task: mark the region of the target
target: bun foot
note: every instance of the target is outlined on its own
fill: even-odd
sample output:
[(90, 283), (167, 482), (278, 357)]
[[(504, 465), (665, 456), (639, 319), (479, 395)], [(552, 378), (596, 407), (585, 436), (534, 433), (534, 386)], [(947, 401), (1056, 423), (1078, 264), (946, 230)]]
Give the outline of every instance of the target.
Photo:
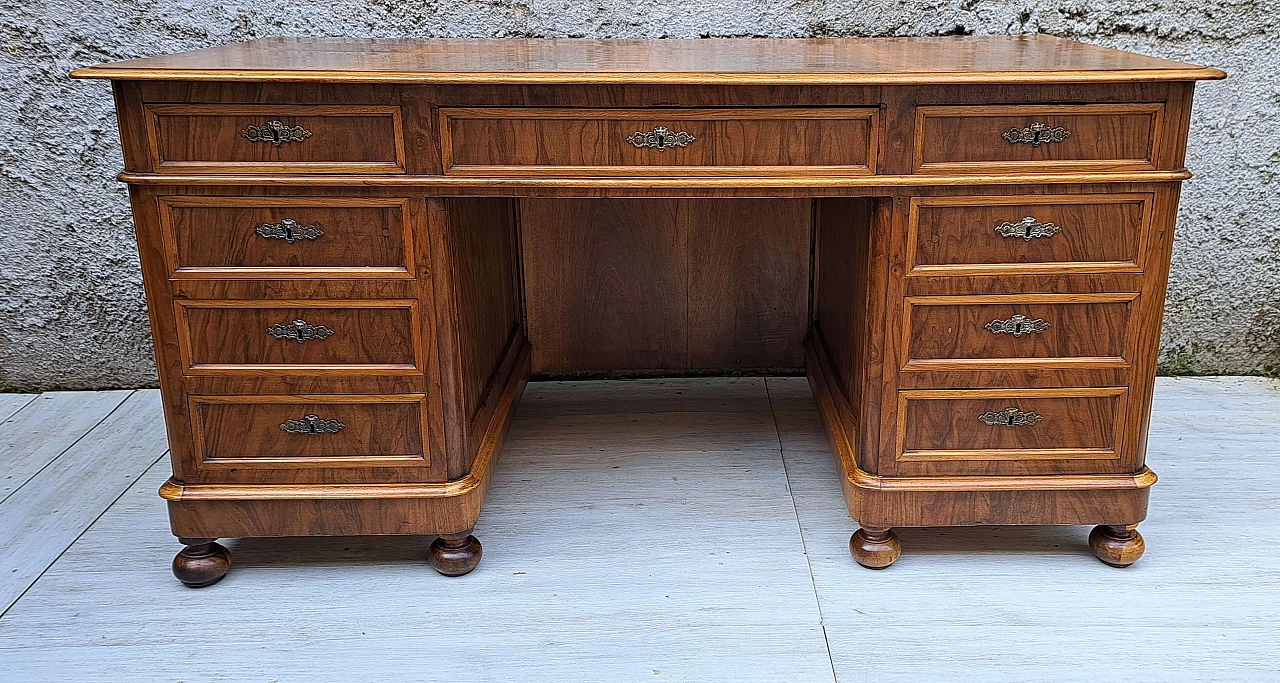
[(212, 539), (201, 539), (182, 538), (178, 540), (187, 546), (175, 556), (172, 565), (173, 575), (186, 586), (196, 588), (207, 586), (218, 582), (227, 574), (233, 560), (229, 550)]
[(428, 554), (428, 560), (433, 568), (442, 575), (454, 577), (464, 575), (472, 571), (479, 563), (482, 553), (481, 543), (473, 536), (468, 533), (443, 535), (431, 543)]
[(872, 569), (883, 569), (893, 564), (901, 556), (901, 544), (897, 536), (889, 529), (882, 529), (862, 527), (851, 536), (850, 543), (850, 551), (854, 559), (862, 566)]
[(1089, 537), (1089, 544), (1095, 556), (1107, 565), (1121, 568), (1130, 566), (1144, 554), (1145, 542), (1136, 529), (1136, 525), (1121, 526), (1107, 525), (1099, 525), (1092, 530)]

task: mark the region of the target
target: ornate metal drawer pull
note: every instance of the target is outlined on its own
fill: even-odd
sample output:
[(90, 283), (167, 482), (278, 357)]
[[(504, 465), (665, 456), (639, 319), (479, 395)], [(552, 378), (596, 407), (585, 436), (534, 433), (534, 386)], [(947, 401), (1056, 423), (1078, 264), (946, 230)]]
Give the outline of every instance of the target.
[(288, 324), (276, 324), (269, 327), (266, 332), (277, 339), (295, 339), (300, 344), (312, 339), (322, 340), (334, 334), (333, 330), (323, 326), (313, 326), (300, 319)]
[(1003, 426), (1010, 429), (1020, 426), (1034, 425), (1044, 418), (1033, 411), (1021, 411), (1015, 407), (1009, 407), (1001, 411), (989, 411), (980, 415), (978, 419), (985, 424), (992, 426)]
[(685, 131), (673, 132), (662, 126), (658, 126), (647, 132), (638, 131), (626, 137), (626, 141), (638, 148), (655, 148), (661, 152), (670, 147), (684, 147), (695, 141), (696, 137)]
[(272, 120), (261, 126), (249, 126), (241, 132), (242, 136), (252, 142), (269, 142), (277, 147), (286, 142), (301, 142), (313, 134), (301, 126), (288, 126), (278, 120)]
[(1000, 235), (1007, 238), (1014, 237), (1029, 241), (1036, 238), (1052, 237), (1060, 232), (1061, 228), (1052, 222), (1042, 223), (1031, 217), (1025, 217), (1016, 223), (1005, 222), (995, 227), (995, 231)]
[(335, 419), (323, 419), (313, 414), (309, 414), (300, 419), (293, 419), (287, 420), (279, 425), (280, 429), (288, 433), (303, 434), (314, 436), (321, 434), (338, 432), (345, 428), (345, 424)]
[(323, 235), (323, 231), (314, 225), (304, 226), (291, 219), (282, 219), (280, 223), (272, 224), (262, 224), (255, 229), (256, 234), (264, 238), (273, 239), (284, 239), (289, 245), (300, 239), (313, 240), (317, 239)]
[(993, 334), (1010, 334), (1015, 337), (1020, 337), (1026, 334), (1040, 333), (1052, 326), (1043, 319), (1030, 319), (1020, 314), (1016, 314), (1007, 320), (994, 320), (986, 324), (985, 328)]
[(1003, 138), (1012, 144), (1026, 143), (1036, 147), (1047, 143), (1060, 142), (1070, 135), (1069, 131), (1062, 127), (1052, 127), (1040, 122), (1033, 122), (1027, 128), (1012, 128), (1002, 134)]

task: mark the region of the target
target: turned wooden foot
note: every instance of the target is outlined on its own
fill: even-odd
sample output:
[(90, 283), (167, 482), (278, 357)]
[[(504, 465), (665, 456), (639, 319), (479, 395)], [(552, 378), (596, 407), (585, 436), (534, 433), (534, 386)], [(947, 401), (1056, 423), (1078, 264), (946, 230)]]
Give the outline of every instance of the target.
[(447, 576), (460, 576), (471, 572), (479, 563), (482, 553), (481, 543), (468, 532), (458, 534), (442, 535), (432, 542), (428, 554), (428, 559), (433, 568), (441, 574)]
[(889, 529), (862, 527), (851, 536), (850, 543), (850, 551), (853, 557), (860, 565), (872, 569), (883, 569), (894, 563), (901, 554), (901, 545), (897, 536)]
[(187, 546), (175, 556), (172, 565), (173, 574), (186, 586), (194, 588), (203, 587), (216, 583), (224, 577), (231, 566), (232, 558), (229, 550), (212, 539), (179, 538), (180, 542)]
[(1137, 561), (1144, 554), (1145, 544), (1143, 539), (1136, 529), (1136, 525), (1119, 526), (1111, 525), (1099, 525), (1092, 530), (1089, 537), (1089, 544), (1096, 557), (1106, 564), (1115, 567), (1126, 567)]

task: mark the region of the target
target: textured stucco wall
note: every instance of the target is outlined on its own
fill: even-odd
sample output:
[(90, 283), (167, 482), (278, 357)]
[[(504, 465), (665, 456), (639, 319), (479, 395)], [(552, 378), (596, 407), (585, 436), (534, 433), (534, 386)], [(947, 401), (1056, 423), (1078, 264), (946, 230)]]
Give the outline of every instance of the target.
[(125, 189), (113, 179), (121, 163), (108, 85), (67, 80), (68, 71), (88, 64), (198, 48), (270, 35), (570, 37), (873, 36), (1043, 32), (1227, 70), (1231, 79), (1199, 86), (1187, 165), (1198, 175), (1184, 187), (1163, 340), (1163, 361), (1167, 371), (1247, 373), (1280, 371), (1280, 53), (1280, 0), (1023, 0), (1017, 3), (976, 0), (685, 0), (678, 2), (647, 0), (333, 0), (323, 3), (240, 0), (212, 3), (189, 0), (0, 0), (0, 321), (0, 385), (23, 387), (97, 387), (147, 385), (155, 381), (147, 320)]

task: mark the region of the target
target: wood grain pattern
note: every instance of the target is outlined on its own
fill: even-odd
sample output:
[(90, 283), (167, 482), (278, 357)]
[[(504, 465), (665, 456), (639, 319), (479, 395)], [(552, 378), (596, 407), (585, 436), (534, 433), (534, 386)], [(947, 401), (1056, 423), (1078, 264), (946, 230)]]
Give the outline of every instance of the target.
[[(1161, 136), (1164, 104), (1130, 104), (965, 106), (942, 107), (932, 106), (917, 108), (916, 142), (914, 170), (921, 173), (966, 173), (1021, 172), (1030, 174), (1071, 170), (1167, 170), (1163, 160), (1156, 158)], [(1035, 123), (1063, 128), (1070, 133), (1061, 141), (1037, 145), (1010, 142), (1001, 136), (1011, 129), (1022, 129)]]
[[(1073, 295), (1049, 294), (906, 297), (903, 318), (903, 370), (956, 370), (1019, 366), (1029, 368), (1080, 367), (1129, 367), (1126, 357), (1133, 315), (1141, 302), (1137, 293)], [(986, 326), (995, 321), (1010, 321), (1017, 315), (1047, 323), (1047, 329), (1018, 335), (994, 332)]]
[[(1122, 436), (1125, 388), (1090, 388), (1086, 389), (1049, 389), (915, 390), (900, 392), (900, 461), (970, 460), (981, 461), (1060, 460), (1084, 459), (1120, 460), (1122, 456), (1116, 450)], [(999, 412), (1010, 406), (1039, 415), (1041, 419), (1033, 424), (1012, 427), (985, 424), (978, 417), (988, 412)], [(1107, 465), (1101, 464), (1093, 472), (1107, 471)], [(903, 467), (902, 474), (910, 476), (910, 469)]]
[[(170, 479), (160, 488), (160, 495), (167, 500), (172, 532), (179, 537), (217, 537), (327, 535), (440, 534), (465, 532), (475, 527), (492, 474), (529, 374), (529, 350), (526, 344), (520, 351), (512, 373), (496, 400), (492, 419), (484, 428), (484, 436), (470, 472), (463, 477), (447, 482), (400, 483), (312, 484), (251, 484), (225, 483), (225, 475), (218, 483), (186, 484)], [(361, 397), (345, 397), (356, 403)]]
[(685, 368), (688, 339), (686, 236), (678, 219), (678, 200), (603, 200), (557, 201), (528, 199), (520, 201), (520, 221), (524, 238), (530, 338), (534, 349), (533, 372)]
[[(203, 469), (249, 469), (423, 466), (427, 458), (424, 446), (428, 442), (426, 413), (422, 395), (362, 396), (255, 396), (191, 396), (189, 400), (197, 450), (197, 466)], [(323, 420), (337, 420), (343, 425), (339, 432), (317, 434), (301, 434), (284, 431), (283, 424), (289, 420), (300, 420), (312, 414)]]
[[(878, 112), (875, 108), (769, 109), (650, 109), (440, 108), (441, 144), (445, 174), (487, 176), (522, 175), (632, 176), (655, 175), (874, 175), (877, 155)], [(626, 139), (634, 133), (647, 133), (660, 126), (694, 136), (692, 142), (664, 149), (638, 148)]]
[(1033, 180), (1036, 184), (1164, 183), (1191, 179), (1190, 171), (1136, 171), (1044, 173), (1031, 178), (1019, 171), (998, 174), (834, 176), (772, 177), (765, 176), (701, 177), (506, 177), (460, 178), (453, 176), (353, 176), (232, 174), (170, 175), (123, 172), (117, 178), (133, 185), (190, 186), (255, 186), (299, 188), (349, 187), (353, 185), (374, 188), (411, 188), (428, 196), (475, 196), (684, 198), (689, 197), (803, 197), (884, 196), (889, 189), (903, 187), (931, 188), (951, 186), (983, 187), (1022, 186)]
[[(145, 108), (152, 166), (159, 173), (216, 172), (385, 173), (403, 173), (406, 167), (400, 108), (384, 106), (355, 106), (147, 104)], [(311, 134), (304, 140), (277, 144), (247, 139), (242, 133), (250, 126), (264, 127), (271, 120), (278, 120), (288, 127), (300, 126)]]
[(518, 328), (522, 326), (519, 275), (519, 251), (513, 202), (506, 200), (483, 200), (459, 198), (448, 200), (445, 204), (448, 220), (447, 228), (452, 236), (454, 271), (464, 384), (464, 415), (470, 421), (483, 405), (492, 380)]
[(798, 369), (803, 365), (802, 341), (806, 333), (812, 203), (808, 200), (686, 200), (679, 203), (678, 220), (687, 227), (688, 284), (687, 288), (688, 334), (687, 369), (717, 369), (733, 371), (758, 368)]
[[(230, 197), (169, 195), (159, 197), (167, 260), (172, 278), (295, 277), (322, 277), (411, 278), (416, 275), (409, 258), (414, 249), (407, 199), (367, 197)], [(315, 238), (284, 239), (263, 237), (255, 232), (262, 225), (280, 225), (285, 220), (320, 230), (322, 234)]]
[(1118, 51), (1045, 35), (963, 36), (881, 39), (722, 39), (708, 40), (434, 39), (267, 38), (194, 52), (113, 63), (76, 71), (73, 76), (85, 78), (203, 81), (314, 81), (352, 83), (544, 83), (825, 84), (858, 83), (875, 84), (1117, 82), (1210, 79), (1225, 77), (1221, 71)]
[(812, 341), (821, 354), (820, 361), (831, 364), (836, 405), (845, 430), (856, 434), (862, 424), (857, 413), (866, 397), (862, 380), (868, 366), (862, 354), (867, 335), (867, 296), (870, 277), (869, 253), (875, 202), (868, 199), (823, 199), (815, 202), (814, 247), (811, 302)]
[[(416, 300), (335, 301), (331, 300), (255, 301), (180, 300), (175, 302), (185, 371), (189, 374), (257, 373), (278, 372), (311, 373), (328, 372), (401, 374), (422, 372), (422, 343), (418, 333)], [(267, 331), (275, 325), (289, 326), (299, 319), (312, 326), (322, 326), (332, 331), (331, 336), (299, 342), (295, 339), (276, 337)]]
[[(1118, 192), (1092, 195), (965, 196), (919, 197), (911, 199), (908, 247), (909, 276), (1095, 273), (1100, 272), (1141, 272), (1145, 267), (1145, 249), (1150, 222), (1152, 194)], [(1056, 226), (1061, 231), (1049, 237), (1025, 238), (1001, 236), (995, 229), (1006, 223), (1017, 223), (1026, 217)]]
[[(977, 475), (886, 476), (869, 473), (859, 467), (853, 444), (839, 423), (826, 372), (816, 361), (816, 352), (807, 356), (809, 381), (834, 454), (850, 515), (864, 525), (882, 528), (918, 526), (957, 526), (987, 524), (1092, 524), (1102, 517), (1108, 524), (1135, 524), (1145, 518), (1149, 489), (1157, 479), (1146, 467), (1134, 474)], [(814, 352), (811, 342), (806, 348)]]
[(805, 333), (811, 202), (800, 200), (524, 200), (520, 201), (529, 299), (529, 329), (534, 348), (534, 371), (548, 373), (655, 370), (659, 371), (773, 369), (799, 368), (801, 361), (799, 345)]

